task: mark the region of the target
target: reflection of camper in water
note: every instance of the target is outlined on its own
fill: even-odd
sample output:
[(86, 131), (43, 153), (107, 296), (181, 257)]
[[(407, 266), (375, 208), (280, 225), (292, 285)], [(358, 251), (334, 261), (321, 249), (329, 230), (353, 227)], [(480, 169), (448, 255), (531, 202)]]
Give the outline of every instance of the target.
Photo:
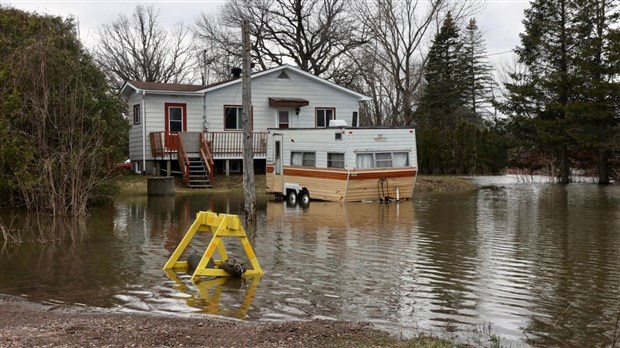
[(417, 171), (417, 159), (415, 130), (410, 128), (352, 128), (332, 120), (329, 128), (268, 129), (266, 173), (266, 186), (267, 192), (286, 199), (291, 205), (298, 204), (307, 205), (310, 199), (340, 202), (390, 200), (406, 200), (412, 197)]
[(352, 230), (367, 231), (374, 234), (377, 224), (389, 226), (396, 224), (413, 227), (415, 223), (415, 210), (413, 201), (409, 201), (398, 204), (375, 204), (367, 202), (351, 202), (347, 203), (325, 202), (313, 202), (307, 207), (291, 206), (285, 202), (269, 201), (266, 208), (267, 222), (266, 228), (270, 230), (279, 230), (283, 228), (283, 224), (294, 230), (303, 230), (314, 231), (323, 228), (335, 231), (348, 231)]

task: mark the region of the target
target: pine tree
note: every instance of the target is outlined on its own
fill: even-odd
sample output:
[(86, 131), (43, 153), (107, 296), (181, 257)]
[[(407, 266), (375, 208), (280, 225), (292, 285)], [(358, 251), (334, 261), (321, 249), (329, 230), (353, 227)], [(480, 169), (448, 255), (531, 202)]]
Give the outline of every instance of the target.
[(577, 53), (575, 57), (575, 71), (578, 80), (576, 84), (577, 101), (573, 106), (571, 111), (575, 117), (577, 125), (572, 132), (578, 143), (586, 150), (598, 152), (598, 164), (599, 184), (606, 184), (610, 183), (609, 172), (609, 158), (611, 150), (619, 146), (615, 137), (618, 124), (618, 119), (620, 100), (620, 83), (614, 77), (620, 75), (620, 66), (617, 62), (620, 57), (620, 36), (618, 31), (609, 27), (614, 23), (618, 23), (620, 13), (618, 9), (618, 0), (578, 0), (573, 3), (576, 16), (575, 35), (577, 46)]
[(424, 75), (426, 85), (416, 112), (416, 117), (417, 126), (421, 128), (428, 128), (436, 126), (442, 129), (452, 129), (469, 117), (469, 110), (466, 106), (465, 97), (465, 86), (464, 81), (465, 71), (462, 62), (462, 43), (460, 39), (459, 29), (449, 12), (439, 32), (436, 36), (428, 55), (428, 61)]
[(516, 49), (519, 62), (527, 67), (526, 73), (511, 75), (516, 82), (505, 86), (510, 93), (503, 109), (513, 116), (513, 131), (522, 139), (528, 139), (544, 151), (552, 151), (558, 157), (560, 170), (560, 182), (569, 183), (570, 168), (568, 154), (568, 147), (571, 142), (569, 135), (570, 126), (567, 113), (570, 101), (574, 99), (574, 77), (571, 73), (573, 69), (571, 59), (575, 52), (572, 34), (572, 13), (570, 12), (568, 0), (535, 0), (525, 12), (524, 26), (526, 31), (521, 34), (521, 46)]
[(485, 42), (479, 29), (475, 19), (472, 18), (465, 29), (463, 36), (462, 60), (465, 68), (465, 85), (464, 95), (466, 103), (470, 110), (473, 117), (472, 123), (480, 126), (484, 118), (488, 118), (491, 114), (490, 110), (492, 97), (493, 78), (491, 72), (491, 67), (488, 61)]

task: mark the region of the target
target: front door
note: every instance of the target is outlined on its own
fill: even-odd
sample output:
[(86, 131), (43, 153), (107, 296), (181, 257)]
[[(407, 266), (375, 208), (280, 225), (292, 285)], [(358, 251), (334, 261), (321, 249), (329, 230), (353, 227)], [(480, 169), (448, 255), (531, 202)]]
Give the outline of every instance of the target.
[(174, 150), (178, 150), (178, 132), (186, 132), (186, 104), (182, 103), (165, 103), (165, 121), (166, 147)]
[(280, 134), (274, 134), (273, 138), (274, 144), (274, 167), (273, 192), (282, 192), (283, 188), (283, 151), (282, 147), (283, 141), (283, 136)]

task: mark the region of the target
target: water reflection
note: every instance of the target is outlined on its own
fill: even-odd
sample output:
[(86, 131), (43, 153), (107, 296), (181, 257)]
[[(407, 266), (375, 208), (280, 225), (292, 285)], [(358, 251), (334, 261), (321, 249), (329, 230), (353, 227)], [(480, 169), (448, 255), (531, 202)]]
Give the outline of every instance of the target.
[[(201, 309), (202, 313), (235, 318), (243, 320), (247, 318), (248, 312), (251, 307), (257, 288), (262, 276), (258, 275), (240, 278), (232, 277), (222, 277), (203, 280), (197, 283), (192, 283), (190, 277), (186, 274), (179, 276), (175, 271), (169, 270), (164, 270), (166, 276), (175, 283), (173, 288), (188, 296), (181, 296), (185, 299), (188, 306)], [(228, 295), (233, 299), (223, 300), (223, 295)], [(199, 298), (197, 298), (194, 292), (198, 293)], [(234, 300), (240, 301), (234, 305)]]
[[(265, 274), (259, 281), (190, 284), (188, 275), (167, 276), (160, 270), (187, 230), (198, 211), (211, 210), (220, 213), (243, 214), (243, 201), (240, 195), (196, 195), (158, 198), (134, 197), (117, 202), (113, 208), (93, 212), (87, 220), (64, 228), (74, 237), (62, 235), (59, 242), (10, 244), (0, 253), (0, 292), (42, 300), (55, 300), (131, 310), (170, 313), (198, 313), (250, 320), (281, 320), (323, 318), (370, 321), (397, 334), (412, 335), (420, 329), (440, 333), (453, 330), (464, 342), (472, 339), (474, 329), (489, 321), (507, 345), (560, 346), (610, 345), (615, 326), (614, 319), (620, 308), (620, 187), (600, 187), (593, 185), (561, 186), (501, 181), (496, 185), (487, 176), (484, 190), (464, 193), (418, 193), (413, 201), (400, 204), (353, 203), (347, 204), (313, 202), (305, 209), (263, 199), (258, 202), (257, 224), (244, 226)], [(0, 219), (19, 225), (32, 218), (14, 212), (0, 211)], [(43, 222), (28, 227), (38, 233), (51, 223)]]

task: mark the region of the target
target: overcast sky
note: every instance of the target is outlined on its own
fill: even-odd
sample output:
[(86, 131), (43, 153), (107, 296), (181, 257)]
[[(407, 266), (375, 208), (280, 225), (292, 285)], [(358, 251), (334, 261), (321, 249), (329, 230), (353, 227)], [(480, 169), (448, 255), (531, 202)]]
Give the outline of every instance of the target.
[[(74, 16), (79, 20), (80, 34), (81, 39), (89, 48), (94, 44), (98, 27), (103, 23), (109, 22), (117, 18), (120, 12), (129, 14), (138, 3), (153, 4), (161, 10), (160, 17), (162, 24), (171, 26), (179, 22), (192, 24), (201, 12), (209, 12), (216, 11), (219, 6), (223, 4), (224, 0), (180, 1), (135, 1), (131, 2), (121, 1), (52, 1), (40, 0), (36, 1), (14, 0), (0, 0), (1, 4), (8, 5), (25, 10), (64, 16)], [(529, 5), (529, 0), (487, 0), (486, 8), (476, 18), (486, 40), (488, 52), (493, 62), (498, 63), (504, 60), (510, 60), (511, 54), (502, 52), (513, 50), (519, 43), (519, 34), (523, 28), (522, 24), (523, 12)]]

